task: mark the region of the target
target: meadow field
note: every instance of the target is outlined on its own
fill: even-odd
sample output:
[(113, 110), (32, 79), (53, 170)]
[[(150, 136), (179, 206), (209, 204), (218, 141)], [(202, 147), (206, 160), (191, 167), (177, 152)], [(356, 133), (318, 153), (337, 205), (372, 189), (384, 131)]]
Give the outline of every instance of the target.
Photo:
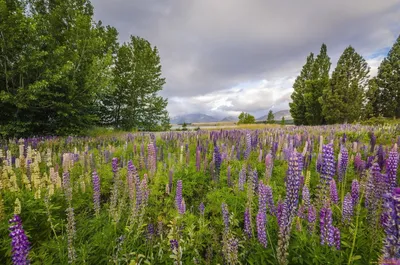
[(0, 264), (104, 264), (397, 264), (399, 255), (400, 192), (398, 188), (400, 131), (398, 126), (371, 126), (351, 125), (306, 127), (277, 126), (180, 132), (107, 134), (94, 137), (45, 137), (9, 140), (0, 145), (0, 232), (3, 236), (0, 242)]

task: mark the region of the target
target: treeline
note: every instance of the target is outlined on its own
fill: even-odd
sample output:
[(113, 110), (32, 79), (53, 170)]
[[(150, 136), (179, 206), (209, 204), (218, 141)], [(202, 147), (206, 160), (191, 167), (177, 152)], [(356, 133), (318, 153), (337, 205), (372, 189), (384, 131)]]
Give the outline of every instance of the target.
[(330, 76), (330, 70), (331, 64), (326, 45), (322, 45), (320, 52), (316, 57), (311, 52), (293, 86), (294, 90), (291, 96), (290, 111), (296, 125), (314, 125), (357, 122), (375, 117), (400, 118), (400, 35), (387, 56), (381, 63), (376, 77), (370, 78), (369, 74), (370, 68), (365, 59), (350, 46), (346, 48), (340, 57), (336, 67)]
[(159, 130), (169, 126), (169, 118), (166, 110), (167, 100), (157, 95), (165, 83), (165, 79), (161, 76), (161, 66), (158, 50), (145, 39), (132, 36), (128, 43), (118, 44), (118, 32), (114, 27), (102, 25), (101, 21), (95, 22), (93, 18), (94, 8), (88, 0), (0, 0), (0, 137), (6, 137), (40, 135), (58, 135), (79, 134), (94, 126), (110, 126), (123, 129)]

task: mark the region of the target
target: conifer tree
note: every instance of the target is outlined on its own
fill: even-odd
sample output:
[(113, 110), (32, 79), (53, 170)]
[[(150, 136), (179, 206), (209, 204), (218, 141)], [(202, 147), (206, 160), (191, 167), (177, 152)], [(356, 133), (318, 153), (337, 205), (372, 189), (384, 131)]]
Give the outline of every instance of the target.
[(321, 102), (323, 107), (322, 111), (326, 122), (330, 124), (350, 122), (361, 120), (364, 108), (365, 90), (367, 87), (369, 79), (369, 68), (364, 58), (355, 51), (353, 47), (349, 46), (344, 51), (339, 59), (336, 67), (332, 74), (331, 85), (325, 89)]
[(267, 119), (266, 123), (269, 124), (274, 124), (275, 122), (275, 118), (273, 113), (271, 109), (268, 113)]
[(382, 112), (379, 113), (386, 117), (393, 117), (400, 118), (400, 35), (389, 52), (387, 57), (383, 60), (379, 68), (377, 77), (376, 78), (376, 82), (379, 90), (378, 93), (378, 98), (377, 105), (382, 107), (376, 111)]
[(292, 116), (294, 121), (295, 125), (307, 125), (306, 114), (306, 107), (304, 97), (306, 86), (306, 82), (310, 80), (312, 71), (312, 66), (314, 62), (314, 54), (310, 53), (305, 64), (302, 69), (301, 72), (294, 82), (293, 87), (294, 90), (291, 96), (293, 102), (289, 103), (291, 116)]

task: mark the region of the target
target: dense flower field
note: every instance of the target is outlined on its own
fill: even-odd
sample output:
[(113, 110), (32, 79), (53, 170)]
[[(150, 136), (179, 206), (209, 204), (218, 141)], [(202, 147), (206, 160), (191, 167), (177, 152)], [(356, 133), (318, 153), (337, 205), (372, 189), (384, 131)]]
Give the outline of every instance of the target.
[(394, 127), (380, 127), (343, 125), (318, 127), (278, 127), (259, 130), (233, 130), (161, 133), (156, 135), (141, 133), (90, 138), (37, 138), (13, 140), (3, 143), (0, 148), (0, 234), (0, 264), (7, 264), (151, 264), (395, 264), (400, 256), (400, 191), (398, 187), (400, 130)]

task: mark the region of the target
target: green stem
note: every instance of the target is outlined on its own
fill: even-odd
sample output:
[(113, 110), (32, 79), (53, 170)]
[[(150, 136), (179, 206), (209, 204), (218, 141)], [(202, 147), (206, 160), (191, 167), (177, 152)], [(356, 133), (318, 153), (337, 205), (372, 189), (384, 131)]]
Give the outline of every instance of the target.
[(269, 241), (272, 248), (274, 257), (277, 262), (278, 262), (277, 255), (276, 257), (276, 252), (274, 246), (274, 244), (272, 244), (271, 238), (269, 234), (268, 229), (266, 229), (268, 239), (268, 243)]
[(351, 251), (348, 262), (348, 265), (350, 265), (352, 261), (352, 257), (354, 250), (357, 234), (358, 231), (359, 219), (361, 207), (361, 198), (363, 198), (363, 192), (360, 197), (360, 199), (357, 205), (357, 209), (356, 224), (355, 230), (353, 238), (352, 246)]

